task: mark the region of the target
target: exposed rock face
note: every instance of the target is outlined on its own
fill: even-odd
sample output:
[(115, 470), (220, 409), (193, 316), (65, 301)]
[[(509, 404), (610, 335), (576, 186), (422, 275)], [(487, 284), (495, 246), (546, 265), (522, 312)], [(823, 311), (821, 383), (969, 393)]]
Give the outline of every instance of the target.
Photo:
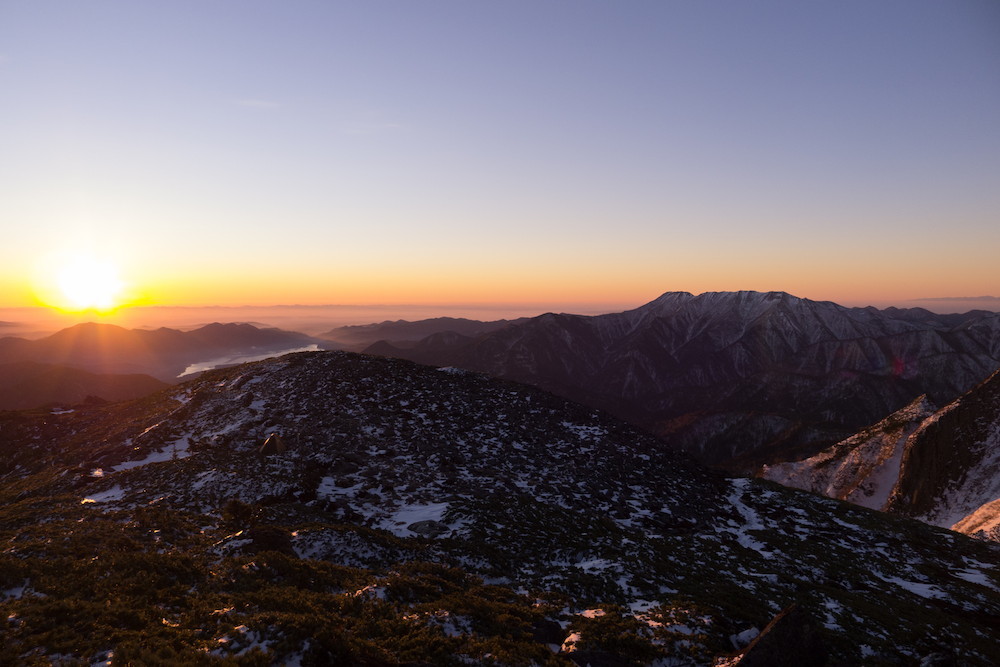
[(785, 485), (806, 490), (878, 510), (884, 509), (890, 494), (898, 481), (901, 463), (907, 440), (923, 420), (934, 413), (934, 407), (922, 396), (906, 407), (874, 425), (814, 456), (801, 461), (780, 463), (763, 467), (759, 476)]
[(1000, 542), (1000, 498), (983, 505), (953, 525), (951, 529), (976, 537)]
[(1000, 371), (957, 399), (936, 412), (922, 399), (833, 447), (805, 460), (763, 467), (761, 476), (774, 481), (873, 508), (920, 519), (932, 524), (995, 539), (1000, 523)]
[(368, 351), (443, 366), (457, 366), (528, 383), (610, 411), (670, 439), (672, 444), (707, 462), (745, 470), (766, 463), (812, 455), (924, 394), (939, 406), (955, 398), (1000, 367), (1000, 315), (981, 311), (959, 315), (938, 315), (918, 309), (845, 308), (833, 303), (800, 299), (782, 292), (701, 293), (669, 293), (633, 311), (592, 317), (548, 314), (475, 337), (430, 338), (403, 349), (382, 342)]
[(980, 385), (923, 422), (918, 431), (907, 442), (901, 465), (899, 480), (886, 506), (889, 511), (921, 519), (936, 525), (953, 526), (983, 506), (1000, 498), (1000, 371)]
[(270, 433), (257, 452), (262, 456), (282, 454), (287, 451), (287, 447), (284, 441), (278, 433)]

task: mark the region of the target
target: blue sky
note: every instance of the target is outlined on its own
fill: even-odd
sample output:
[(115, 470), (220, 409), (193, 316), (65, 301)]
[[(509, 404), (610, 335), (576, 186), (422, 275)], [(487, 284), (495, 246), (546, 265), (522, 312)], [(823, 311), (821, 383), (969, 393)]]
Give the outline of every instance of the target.
[(26, 303), (42, 257), (60, 250), (107, 254), (148, 303), (409, 303), (587, 301), (638, 304), (667, 290), (782, 289), (804, 296), (855, 303), (1000, 293), (1000, 20), (1000, 2), (924, 2), (16, 2), (0, 1), (0, 218), (10, 241), (0, 251), (0, 306)]

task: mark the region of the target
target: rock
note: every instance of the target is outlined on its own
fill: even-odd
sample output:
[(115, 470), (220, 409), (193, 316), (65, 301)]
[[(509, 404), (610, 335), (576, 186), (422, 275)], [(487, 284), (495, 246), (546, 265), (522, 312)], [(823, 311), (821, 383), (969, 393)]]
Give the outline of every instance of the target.
[(826, 664), (827, 652), (820, 635), (820, 625), (803, 609), (796, 604), (792, 604), (773, 618), (757, 638), (751, 642), (738, 663), (739, 667), (821, 667)]
[(561, 645), (565, 636), (565, 632), (562, 627), (558, 622), (548, 619), (543, 619), (536, 622), (532, 627), (532, 637), (535, 641), (545, 644)]
[(423, 537), (434, 538), (451, 531), (447, 525), (437, 521), (431, 520), (423, 520), (408, 525), (407, 529)]

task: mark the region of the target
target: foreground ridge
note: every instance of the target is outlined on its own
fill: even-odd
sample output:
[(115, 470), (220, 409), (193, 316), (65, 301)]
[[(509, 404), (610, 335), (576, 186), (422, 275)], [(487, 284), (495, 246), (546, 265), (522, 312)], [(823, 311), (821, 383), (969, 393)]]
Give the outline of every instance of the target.
[[(992, 544), (760, 481), (724, 478), (663, 449), (658, 441), (623, 423), (541, 391), (449, 368), (433, 369), (398, 360), (323, 352), (304, 353), (217, 371), (143, 401), (58, 414), (3, 414), (0, 534), (0, 600), (10, 619), (0, 655), (6, 661), (96, 660), (114, 651), (115, 660), (206, 662), (227, 658), (248, 664), (587, 664), (711, 665), (734, 657), (784, 609), (814, 630), (824, 664), (889, 664), (941, 654), (970, 665), (991, 665), (1000, 619), (1000, 550)], [(269, 455), (258, 452), (270, 433), (277, 433), (287, 450)]]

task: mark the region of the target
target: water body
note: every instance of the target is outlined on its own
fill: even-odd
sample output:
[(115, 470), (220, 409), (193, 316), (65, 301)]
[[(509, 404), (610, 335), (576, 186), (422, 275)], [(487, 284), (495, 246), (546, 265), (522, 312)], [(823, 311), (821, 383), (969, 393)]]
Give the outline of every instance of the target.
[(319, 351), (318, 343), (307, 346), (252, 354), (244, 354), (219, 357), (189, 365), (177, 378), (182, 378), (193, 374), (228, 366), (262, 360), (296, 352)]

